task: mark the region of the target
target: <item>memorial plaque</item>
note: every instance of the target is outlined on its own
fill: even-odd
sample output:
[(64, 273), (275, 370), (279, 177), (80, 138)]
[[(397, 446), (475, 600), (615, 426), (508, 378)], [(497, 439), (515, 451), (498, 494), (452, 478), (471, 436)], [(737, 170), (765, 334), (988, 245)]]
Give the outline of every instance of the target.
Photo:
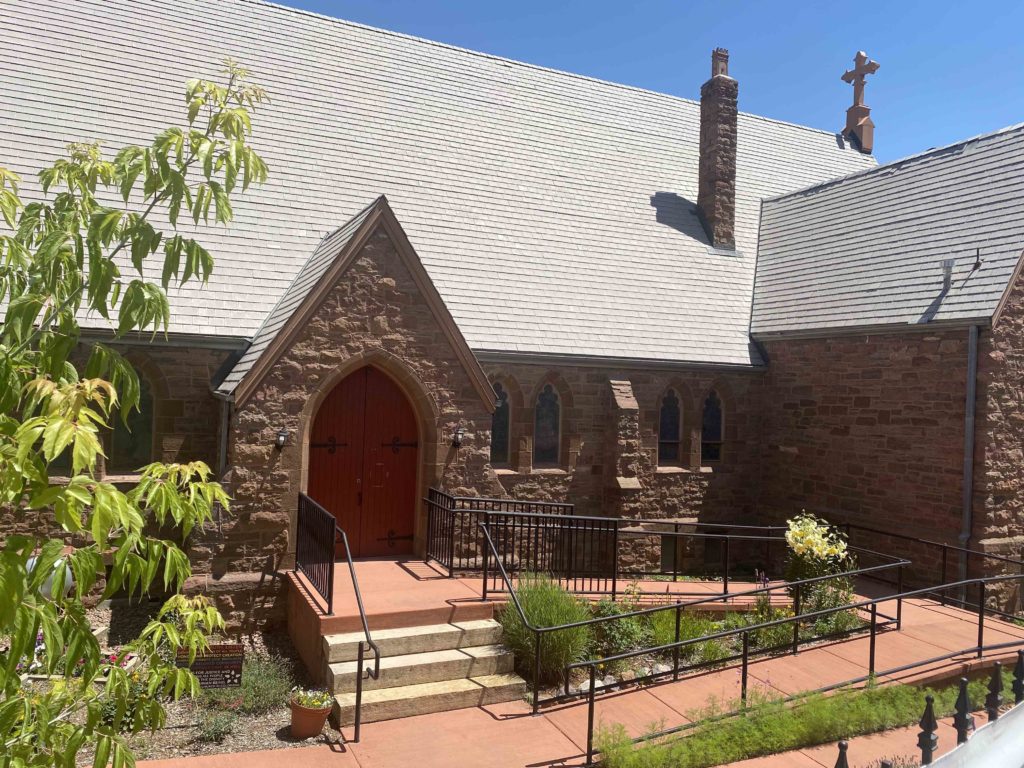
[(177, 667), (188, 667), (196, 676), (201, 687), (205, 689), (214, 689), (236, 687), (240, 686), (244, 659), (244, 647), (240, 644), (211, 644), (207, 652), (197, 655), (191, 665), (188, 664), (188, 649), (179, 649), (177, 656)]

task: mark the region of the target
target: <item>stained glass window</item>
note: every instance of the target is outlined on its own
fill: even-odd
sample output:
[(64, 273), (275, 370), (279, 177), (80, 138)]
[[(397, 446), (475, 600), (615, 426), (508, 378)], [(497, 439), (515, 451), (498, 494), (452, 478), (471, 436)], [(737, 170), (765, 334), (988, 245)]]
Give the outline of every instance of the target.
[(533, 464), (537, 466), (552, 466), (559, 464), (560, 444), (560, 406), (558, 394), (551, 384), (546, 384), (538, 396), (535, 408), (534, 441)]
[(723, 417), (721, 400), (715, 391), (711, 391), (708, 395), (703, 406), (701, 450), (701, 460), (702, 464), (721, 460), (722, 454), (723, 430)]
[(681, 415), (679, 398), (675, 391), (671, 389), (664, 394), (660, 410), (658, 446), (658, 464), (665, 466), (678, 465), (681, 453)]
[(494, 465), (504, 466), (509, 464), (510, 428), (510, 410), (508, 393), (503, 387), (501, 383), (495, 383), (493, 387), (497, 403), (496, 408), (492, 416), (491, 445), (491, 462)]

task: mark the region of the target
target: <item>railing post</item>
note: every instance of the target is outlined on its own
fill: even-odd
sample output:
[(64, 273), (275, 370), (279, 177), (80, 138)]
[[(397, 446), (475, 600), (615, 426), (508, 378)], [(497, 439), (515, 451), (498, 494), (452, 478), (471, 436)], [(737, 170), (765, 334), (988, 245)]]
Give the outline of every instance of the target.
[(749, 633), (745, 630), (742, 634), (742, 661), (741, 684), (741, 700), (743, 708), (747, 707), (748, 679), (749, 639)]
[(923, 765), (930, 765), (933, 760), (934, 753), (937, 749), (937, 737), (936, 732), (938, 725), (933, 710), (934, 698), (929, 694), (926, 698), (926, 708), (919, 723), (920, 729), (918, 741), (918, 746), (921, 750), (921, 760)]
[(801, 614), (801, 586), (799, 583), (794, 586), (795, 591), (794, 596), (794, 618), (793, 641), (793, 647), (792, 651), (795, 656), (798, 652), (800, 637), (800, 622), (799, 618)]
[(959, 684), (959, 693), (955, 704), (954, 727), (957, 733), (957, 744), (960, 745), (968, 741), (970, 731), (974, 730), (974, 720), (971, 714), (972, 708), (969, 699), (967, 678), (961, 678)]
[(897, 594), (900, 596), (897, 598), (896, 615), (896, 627), (898, 632), (902, 627), (902, 613), (903, 601), (902, 594), (904, 590), (904, 566), (900, 564), (897, 570)]
[(876, 641), (877, 613), (877, 602), (872, 602), (871, 607), (870, 637), (869, 644), (869, 675), (873, 677), (875, 673)]
[(617, 520), (614, 522), (613, 545), (613, 549), (612, 556), (613, 560), (612, 591), (611, 596), (613, 601), (616, 601), (617, 591), (618, 563), (619, 525)]
[(488, 513), (485, 512), (483, 522), (485, 536), (482, 537), (483, 543), (483, 561), (482, 584), (482, 601), (487, 601), (488, 597), (488, 589), (491, 542), (489, 524), (490, 519)]
[(681, 606), (677, 604), (675, 610), (675, 645), (673, 649), (673, 679), (678, 681), (679, 675), (679, 667), (680, 649), (678, 644), (681, 639)]
[(730, 538), (727, 534), (725, 537), (724, 554), (723, 590), (723, 594), (728, 594), (729, 588), (730, 555)]
[(997, 661), (994, 665), (992, 676), (987, 687), (988, 691), (985, 701), (986, 712), (989, 723), (997, 720), (999, 716), (999, 709), (1002, 705), (1004, 700), (1001, 694), (1003, 690), (1002, 671), (1001, 663)]
[(672, 552), (673, 550), (673, 582), (677, 582), (679, 573), (678, 564), (679, 547), (678, 543), (679, 539), (679, 523), (673, 523)]
[(978, 623), (978, 635), (977, 650), (976, 654), (977, 658), (981, 658), (983, 654), (984, 640), (985, 601), (986, 597), (986, 583), (982, 580), (979, 584)]
[(1024, 702), (1024, 650), (1019, 650), (1013, 675), (1014, 679), (1012, 685), (1012, 690), (1014, 694), (1015, 705)]
[(586, 766), (593, 766), (593, 746), (595, 703), (596, 673), (596, 666), (591, 664), (589, 671), (589, 677), (590, 685), (588, 693), (588, 718), (587, 735)]
[(361, 704), (363, 687), (364, 661), (364, 642), (359, 640), (357, 654), (356, 682), (354, 725), (354, 733), (353, 742), (358, 743), (360, 739), (361, 721)]
[(535, 629), (535, 653), (533, 683), (532, 708), (532, 714), (537, 715), (539, 711), (540, 676), (541, 664), (542, 632)]
[(848, 743), (845, 741), (840, 741), (838, 745), (839, 753), (834, 768), (849, 768), (848, 758), (847, 757)]

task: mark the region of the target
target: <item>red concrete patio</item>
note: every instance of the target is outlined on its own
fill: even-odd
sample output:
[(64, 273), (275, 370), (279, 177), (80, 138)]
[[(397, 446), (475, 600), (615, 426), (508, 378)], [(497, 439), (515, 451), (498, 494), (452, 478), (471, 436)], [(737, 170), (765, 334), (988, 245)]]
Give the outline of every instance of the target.
[[(332, 747), (323, 746), (263, 753), (147, 763), (154, 768), (183, 764), (196, 768), (243, 765), (247, 768), (275, 765), (389, 767), (463, 765), (484, 768), (502, 768), (583, 765), (587, 734), (586, 701), (545, 708), (535, 717), (525, 701), (521, 701), (364, 724), (361, 743)], [(467, 611), (492, 612), (494, 604), (480, 601), (479, 579), (450, 579), (434, 568), (415, 561), (374, 560), (358, 563), (357, 571), (372, 629), (382, 627), (407, 615), (448, 617)], [(620, 722), (634, 736), (650, 730), (655, 723), (665, 727), (689, 723), (712, 702), (732, 702), (740, 696), (740, 669), (734, 666), (682, 679), (598, 696), (595, 722), (607, 725)], [(903, 602), (903, 628), (878, 633), (875, 666), (880, 671), (921, 661), (977, 643), (977, 614), (927, 600), (916, 599)], [(859, 637), (847, 641), (803, 648), (799, 654), (758, 659), (749, 665), (749, 689), (783, 697), (866, 675), (870, 639)], [(965, 654), (899, 674), (878, 676), (879, 683), (947, 681), (989, 667), (997, 659), (1008, 662), (1015, 657), (1015, 648), (983, 655)], [(784, 766), (831, 766), (836, 758), (834, 744), (742, 764), (750, 768), (774, 768)], [(357, 612), (346, 570), (341, 572), (336, 587), (336, 616), (321, 618), (322, 622), (350, 621)], [(985, 643), (1024, 643), (1024, 627), (991, 618), (986, 620)], [(854, 742), (867, 744), (863, 759), (851, 746), (851, 766), (866, 765), (879, 756), (908, 753), (892, 751), (885, 735)], [(651, 582), (668, 596), (678, 590), (706, 589), (710, 595), (721, 588), (721, 583)], [(953, 745), (948, 733), (940, 732), (940, 744)], [(891, 614), (894, 603), (881, 609)]]

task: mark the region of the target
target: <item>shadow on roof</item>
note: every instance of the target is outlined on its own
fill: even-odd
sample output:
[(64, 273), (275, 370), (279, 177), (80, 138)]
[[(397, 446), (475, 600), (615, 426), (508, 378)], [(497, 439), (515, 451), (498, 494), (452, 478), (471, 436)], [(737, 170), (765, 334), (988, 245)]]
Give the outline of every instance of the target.
[(696, 203), (675, 193), (669, 192), (657, 192), (651, 196), (650, 201), (656, 212), (656, 221), (704, 243), (708, 242), (706, 234), (698, 216)]

